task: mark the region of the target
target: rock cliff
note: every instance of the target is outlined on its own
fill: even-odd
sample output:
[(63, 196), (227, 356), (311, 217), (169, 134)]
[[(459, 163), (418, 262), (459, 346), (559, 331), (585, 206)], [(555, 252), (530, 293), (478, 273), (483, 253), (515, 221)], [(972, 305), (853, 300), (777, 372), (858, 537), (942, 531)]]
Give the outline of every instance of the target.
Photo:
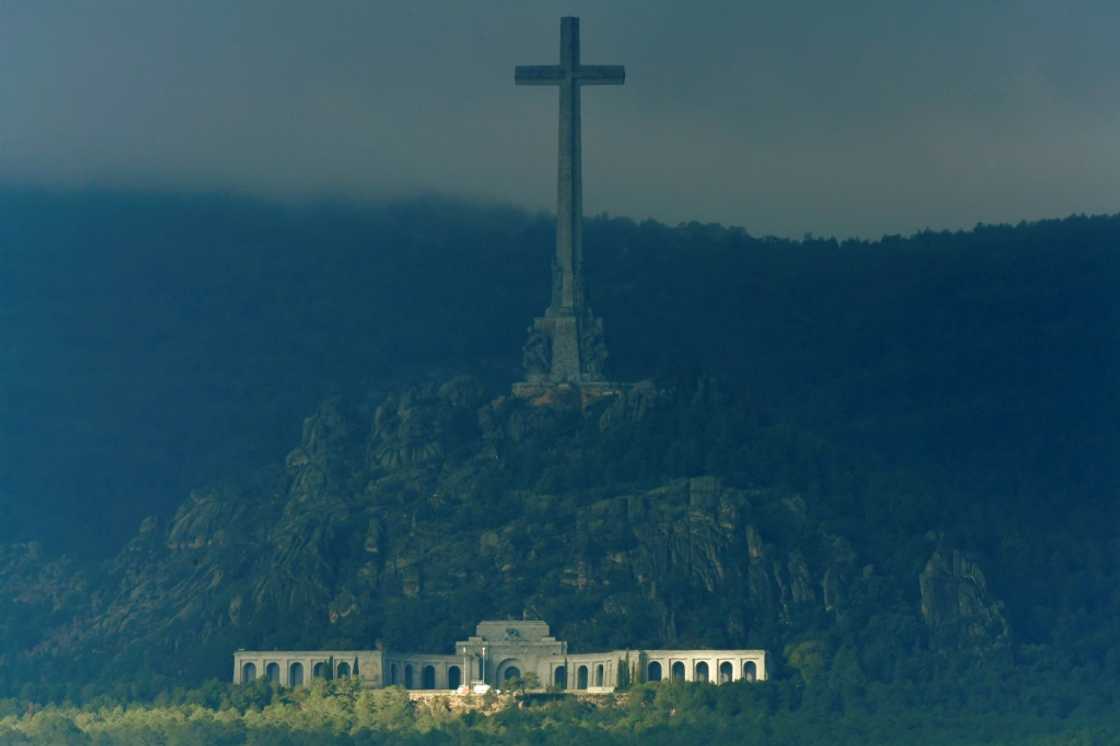
[(533, 615), (547, 619), (575, 649), (605, 646), (763, 646), (773, 651), (887, 614), (925, 624), (928, 634), (918, 644), (956, 648), (1002, 644), (1010, 638), (1008, 626), (976, 560), (938, 548), (920, 573), (909, 576), (880, 572), (863, 536), (839, 534), (811, 499), (732, 469), (747, 457), (732, 448), (721, 461), (710, 456), (719, 448), (755, 441), (765, 424), (750, 407), (734, 402), (707, 384), (686, 392), (643, 384), (586, 408), (562, 402), (541, 405), (510, 397), (492, 398), (471, 378), (391, 392), (366, 411), (332, 398), (305, 420), (301, 440), (282, 463), (245, 482), (193, 491), (167, 525), (147, 520), (127, 547), (95, 578), (76, 573), (63, 561), (35, 562), (35, 548), (13, 546), (0, 553), (0, 580), (9, 610), (32, 610), (44, 624), (33, 640), (6, 629), (6, 659), (48, 668), (80, 654), (119, 671), (139, 664), (184, 681), (225, 673), (235, 647), (389, 646), (441, 652), (481, 617)]
[(986, 577), (977, 560), (958, 550), (938, 548), (929, 559), (919, 577), (922, 617), (931, 630), (935, 643), (942, 646), (979, 647), (1007, 645), (1011, 632), (1001, 602), (994, 598), (988, 587)]

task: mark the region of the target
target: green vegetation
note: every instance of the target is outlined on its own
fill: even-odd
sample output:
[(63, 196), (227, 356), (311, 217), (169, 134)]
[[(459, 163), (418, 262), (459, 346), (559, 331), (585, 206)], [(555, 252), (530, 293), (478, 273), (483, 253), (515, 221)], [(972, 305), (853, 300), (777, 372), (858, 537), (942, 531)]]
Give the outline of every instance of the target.
[[(0, 743), (94, 743), (537, 742), (1114, 744), (1120, 725), (1120, 387), (1120, 215), (858, 241), (759, 238), (733, 228), (597, 217), (586, 222), (587, 269), (594, 310), (605, 318), (614, 374), (622, 380), (655, 379), (643, 395), (576, 413), (493, 399), (508, 390), (527, 325), (547, 298), (550, 221), (510, 209), (422, 201), (369, 207), (284, 208), (219, 197), (0, 192), (9, 335), (4, 422), (21, 436), (4, 444), (0, 488), (0, 699)], [(488, 713), (443, 713), (407, 703), (399, 691), (357, 693), (338, 683), (295, 693), (200, 682), (227, 675), (234, 648), (330, 647), (441, 650), (484, 617), (540, 615), (577, 650), (648, 646), (759, 646), (770, 651), (774, 681), (754, 687), (638, 687), (610, 708), (574, 699)]]
[(56, 746), (126, 746), (160, 744), (178, 746), (364, 744), (741, 744), (859, 746), (874, 744), (916, 744), (1036, 746), (1109, 746), (1120, 742), (1120, 711), (1106, 702), (1083, 702), (1067, 713), (1066, 693), (1026, 682), (975, 679), (912, 690), (876, 685), (857, 688), (834, 681), (806, 686), (792, 682), (724, 685), (669, 683), (642, 686), (613, 697), (561, 697), (539, 702), (508, 697), (488, 705), (475, 697), (469, 707), (451, 706), (444, 700), (412, 703), (403, 689), (361, 690), (351, 683), (322, 683), (294, 692), (256, 685), (240, 688), (212, 684), (197, 690), (181, 691), (157, 704), (120, 706), (105, 702), (81, 707), (50, 707), (31, 714), (5, 714), (20, 709), (16, 702), (0, 700), (0, 744)]
[[(327, 395), (342, 393), (356, 400), (436, 371), (467, 371), (506, 387), (515, 373), (527, 326), (547, 302), (553, 231), (550, 219), (511, 208), (418, 200), (363, 206), (325, 205), (291, 208), (219, 195), (169, 195), (104, 191), (52, 193), (0, 189), (6, 332), (4, 418), (10, 429), (0, 487), (0, 542), (35, 539), (72, 556), (113, 556), (147, 515), (169, 517), (191, 489), (272, 463), (298, 439), (300, 422)], [(605, 319), (612, 375), (627, 381), (701, 371), (746, 389), (779, 421), (795, 421), (816, 433), (980, 495), (997, 491), (1022, 502), (1102, 503), (1118, 481), (1120, 342), (1120, 216), (1084, 217), (868, 240), (778, 239), (708, 223), (667, 224), (601, 216), (585, 221), (586, 271), (593, 309)]]

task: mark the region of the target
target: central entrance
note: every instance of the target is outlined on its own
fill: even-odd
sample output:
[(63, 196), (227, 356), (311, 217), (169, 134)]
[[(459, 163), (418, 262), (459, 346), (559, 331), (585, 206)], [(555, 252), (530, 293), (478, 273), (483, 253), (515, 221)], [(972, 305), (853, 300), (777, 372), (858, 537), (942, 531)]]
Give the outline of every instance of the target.
[(512, 680), (522, 678), (524, 669), (522, 663), (517, 659), (508, 659), (501, 662), (497, 669), (497, 682), (498, 686), (502, 686)]

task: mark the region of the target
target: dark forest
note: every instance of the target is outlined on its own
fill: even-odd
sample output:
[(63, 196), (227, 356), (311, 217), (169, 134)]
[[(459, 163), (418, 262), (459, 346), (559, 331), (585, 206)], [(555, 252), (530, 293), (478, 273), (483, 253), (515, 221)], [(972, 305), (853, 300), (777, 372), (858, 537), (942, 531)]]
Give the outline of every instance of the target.
[[(236, 691), (224, 683), (234, 647), (332, 644), (436, 649), (486, 615), (542, 615), (578, 647), (611, 644), (752, 644), (772, 651), (775, 679), (750, 691), (635, 686), (614, 710), (557, 702), (479, 720), (414, 712), (387, 693), (367, 707), (384, 718), (362, 730), (353, 711), (318, 736), (463, 743), (549, 731), (538, 718), (579, 725), (590, 742), (695, 742), (740, 728), (770, 734), (759, 742), (889, 742), (929, 733), (924, 742), (1113, 743), (1120, 678), (1120, 216), (1087, 216), (868, 240), (780, 239), (713, 224), (666, 224), (602, 215), (585, 220), (586, 274), (592, 307), (605, 320), (612, 378), (641, 384), (634, 396), (585, 411), (536, 413), (506, 396), (517, 377), (526, 328), (547, 302), (551, 218), (507, 206), (431, 197), (373, 204), (276, 204), (226, 194), (0, 191), (4, 350), (0, 463), (0, 741), (54, 736), (25, 734), (3, 718), (47, 705), (95, 708), (126, 702), (281, 713), (329, 708), (324, 692)], [(265, 737), (257, 725), (212, 724), (208, 742)], [(101, 733), (112, 744), (169, 726), (151, 721)], [(74, 709), (36, 726), (72, 737)]]

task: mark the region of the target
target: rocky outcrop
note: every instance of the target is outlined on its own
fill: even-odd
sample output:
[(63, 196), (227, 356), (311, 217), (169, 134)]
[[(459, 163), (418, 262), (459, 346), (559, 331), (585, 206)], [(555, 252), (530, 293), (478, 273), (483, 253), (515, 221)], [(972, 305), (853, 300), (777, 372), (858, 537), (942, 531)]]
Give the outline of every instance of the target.
[[(756, 645), (779, 651), (805, 631), (886, 605), (920, 625), (917, 608), (903, 609), (903, 586), (861, 561), (857, 538), (828, 531), (807, 499), (786, 490), (738, 486), (715, 476), (645, 478), (662, 470), (656, 459), (688, 456), (673, 434), (681, 419), (706, 422), (730, 403), (716, 388), (704, 387), (684, 398), (645, 383), (597, 403), (529, 402), (512, 396), (489, 400), (482, 386), (466, 377), (439, 385), (425, 384), (387, 395), (373, 409), (352, 409), (338, 399), (327, 400), (304, 423), (301, 440), (283, 463), (242, 484), (195, 490), (169, 522), (145, 521), (134, 540), (107, 566), (103, 584), (68, 605), (66, 591), (80, 586), (59, 566), (40, 579), (25, 574), (27, 562), (0, 555), (23, 585), (0, 573), (1, 589), (41, 609), (64, 609), (68, 617), (43, 625), (36, 644), (59, 655), (102, 655), (109, 660), (136, 649), (176, 677), (225, 676), (228, 651), (238, 647), (303, 646), (367, 646), (377, 639), (400, 649), (438, 649), (483, 615), (543, 616), (577, 647)], [(937, 645), (993, 644), (1006, 636), (1006, 624), (977, 564), (957, 552), (937, 552), (922, 573), (922, 611)], [(612, 477), (619, 465), (636, 464), (628, 480)], [(176, 655), (201, 646), (212, 652), (199, 656)]]
[(370, 465), (387, 469), (394, 469), (433, 461), (441, 458), (452, 448), (460, 444), (475, 424), (476, 412), (485, 400), (485, 390), (476, 380), (461, 375), (439, 386), (432, 384), (412, 387), (400, 393), (390, 393), (374, 412), (368, 451)]
[(930, 557), (918, 579), (921, 597), (921, 615), (930, 629), (931, 641), (935, 647), (954, 649), (979, 649), (1007, 645), (1010, 637), (1010, 628), (1003, 612), (1003, 604), (994, 598), (989, 589), (986, 578), (977, 560), (958, 550), (938, 547)]

